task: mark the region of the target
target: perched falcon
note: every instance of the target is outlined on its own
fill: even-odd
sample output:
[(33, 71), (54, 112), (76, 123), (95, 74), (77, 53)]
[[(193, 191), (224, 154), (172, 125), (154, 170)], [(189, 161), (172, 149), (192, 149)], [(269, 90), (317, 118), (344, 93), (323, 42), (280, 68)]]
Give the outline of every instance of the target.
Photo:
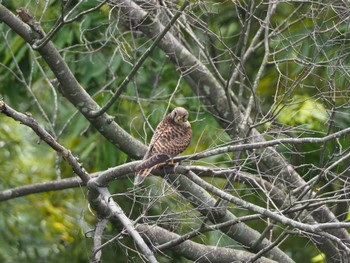
[(151, 171), (160, 166), (165, 164), (166, 162), (185, 150), (189, 145), (192, 135), (191, 126), (188, 120), (188, 111), (181, 107), (177, 107), (160, 122), (157, 127), (151, 140), (150, 144), (142, 162), (135, 168), (139, 171), (135, 178), (134, 184), (136, 185), (140, 184)]

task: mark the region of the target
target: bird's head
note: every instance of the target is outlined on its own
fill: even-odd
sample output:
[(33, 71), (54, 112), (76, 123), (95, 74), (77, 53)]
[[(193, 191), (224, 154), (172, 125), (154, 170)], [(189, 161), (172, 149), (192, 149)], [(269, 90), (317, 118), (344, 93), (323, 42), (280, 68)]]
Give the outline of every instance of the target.
[(187, 110), (185, 108), (181, 107), (176, 107), (171, 113), (171, 117), (174, 123), (178, 124), (185, 127), (189, 126), (188, 118), (189, 114)]

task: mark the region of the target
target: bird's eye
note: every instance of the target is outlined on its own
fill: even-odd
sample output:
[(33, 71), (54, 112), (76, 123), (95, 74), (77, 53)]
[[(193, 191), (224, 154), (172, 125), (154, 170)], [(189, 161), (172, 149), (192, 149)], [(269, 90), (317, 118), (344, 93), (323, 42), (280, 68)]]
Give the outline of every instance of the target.
[(177, 113), (175, 112), (177, 111), (173, 111), (171, 117), (173, 120), (176, 120)]
[(186, 122), (188, 119), (188, 115), (184, 115), (183, 118), (183, 122)]

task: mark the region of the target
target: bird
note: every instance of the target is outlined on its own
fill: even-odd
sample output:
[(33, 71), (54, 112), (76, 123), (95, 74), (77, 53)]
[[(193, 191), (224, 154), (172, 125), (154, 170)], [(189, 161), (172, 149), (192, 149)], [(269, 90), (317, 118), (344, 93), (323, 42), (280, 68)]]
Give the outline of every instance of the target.
[(181, 107), (176, 107), (158, 124), (154, 133), (147, 151), (144, 156), (142, 162), (135, 168), (138, 172), (134, 181), (134, 185), (138, 185), (142, 183), (146, 176), (150, 174), (155, 169), (160, 166), (173, 163), (173, 159), (172, 158), (184, 151), (189, 146), (192, 136), (191, 124), (188, 120), (189, 114), (185, 108)]

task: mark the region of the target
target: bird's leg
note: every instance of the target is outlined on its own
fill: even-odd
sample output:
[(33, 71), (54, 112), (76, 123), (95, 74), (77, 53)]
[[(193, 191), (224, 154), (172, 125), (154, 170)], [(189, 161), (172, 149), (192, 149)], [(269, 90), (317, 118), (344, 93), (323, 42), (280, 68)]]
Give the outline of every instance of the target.
[(172, 157), (171, 159), (170, 156), (167, 157), (170, 159), (165, 160), (164, 162), (160, 162), (157, 166), (157, 167), (162, 166), (167, 166), (165, 165), (174, 166), (176, 164), (173, 159)]
[(174, 164), (173, 160), (172, 162), (169, 160), (167, 160), (167, 161), (159, 163), (158, 165), (157, 163), (157, 167), (164, 167), (168, 165), (174, 165)]
[[(155, 165), (155, 168), (158, 168), (167, 166), (171, 166), (178, 165), (178, 163), (175, 163), (173, 159), (169, 156), (164, 154), (165, 155), (160, 155), (156, 156), (157, 160), (157, 161), (161, 161)], [(152, 157), (149, 159), (153, 158), (155, 157)]]

